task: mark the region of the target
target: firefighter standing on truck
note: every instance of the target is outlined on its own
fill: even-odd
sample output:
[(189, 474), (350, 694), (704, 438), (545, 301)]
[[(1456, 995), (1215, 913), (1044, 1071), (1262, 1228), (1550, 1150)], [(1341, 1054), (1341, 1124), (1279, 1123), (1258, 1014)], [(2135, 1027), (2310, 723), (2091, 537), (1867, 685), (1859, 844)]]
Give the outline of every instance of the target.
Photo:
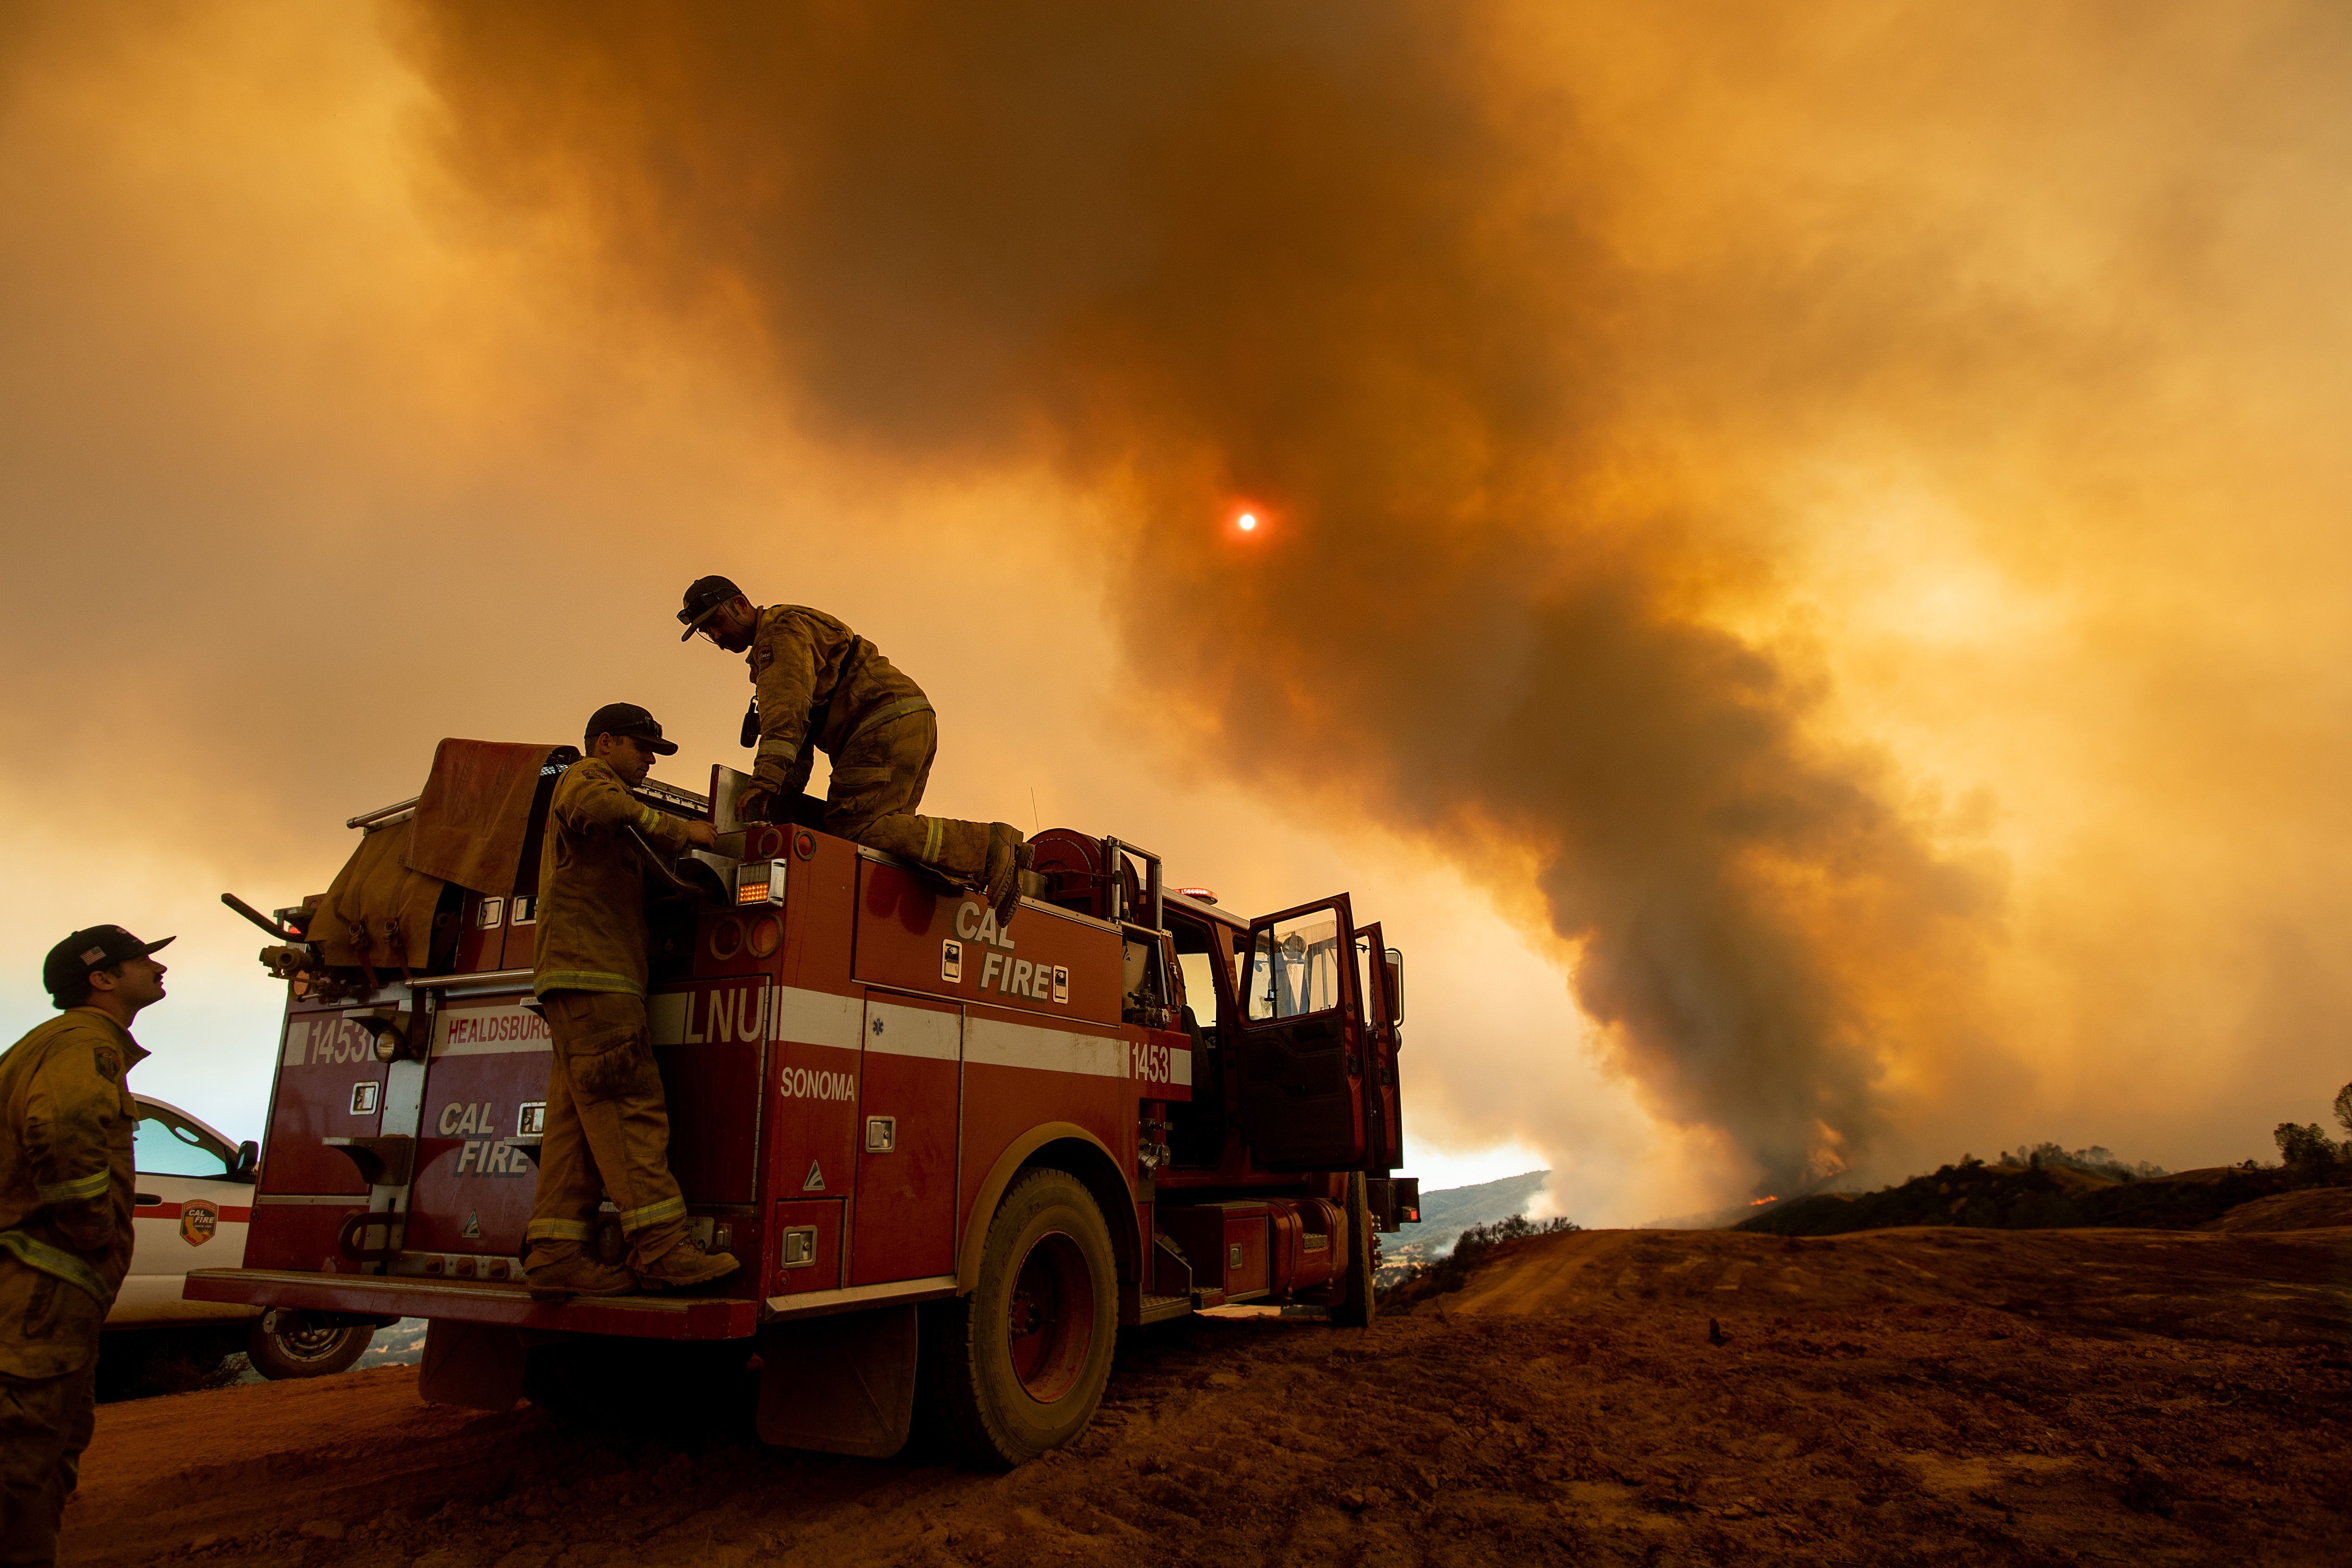
[[(660, 813), (632, 796), (657, 755), (677, 751), (646, 709), (619, 702), (599, 709), (586, 725), (586, 756), (567, 769), (551, 796), (542, 846), (533, 984), (551, 1033), (553, 1053), (525, 1272), (530, 1293), (540, 1300), (703, 1284), (739, 1268), (730, 1254), (706, 1252), (688, 1232), (684, 1197), (667, 1162), (668, 1121), (646, 1022), (647, 932), (644, 911), (646, 867), (633, 833), (668, 853), (715, 843), (712, 826)], [(623, 1267), (603, 1262), (591, 1247), (601, 1199), (609, 1194), (627, 1245)]]
[[(825, 831), (931, 868), (961, 884), (979, 888), (992, 906), (1001, 929), (1018, 909), (1019, 874), (1033, 854), (1018, 829), (1001, 822), (988, 824), (916, 815), (937, 749), (937, 718), (924, 692), (869, 642), (824, 612), (796, 605), (755, 606), (728, 577), (699, 577), (688, 588), (679, 615), (688, 639), (698, 632), (727, 651), (746, 654), (755, 691), (757, 744), (753, 785), (736, 803), (738, 819), (757, 822), (782, 810), (806, 785), (818, 748), (834, 760), (823, 818)], [(746, 744), (754, 726), (747, 715)]]
[(79, 1460), (94, 1429), (94, 1380), (101, 1327), (127, 1271), (133, 1247), (135, 1105), (126, 1085), (128, 1071), (147, 1054), (127, 1032), (137, 1013), (163, 998), (165, 967), (151, 957), (173, 938), (148, 943), (110, 924), (76, 931), (47, 954), (43, 984), (63, 1016), (36, 1027), (0, 1058), (0, 1564), (52, 1563), (61, 1508), (77, 1485)]

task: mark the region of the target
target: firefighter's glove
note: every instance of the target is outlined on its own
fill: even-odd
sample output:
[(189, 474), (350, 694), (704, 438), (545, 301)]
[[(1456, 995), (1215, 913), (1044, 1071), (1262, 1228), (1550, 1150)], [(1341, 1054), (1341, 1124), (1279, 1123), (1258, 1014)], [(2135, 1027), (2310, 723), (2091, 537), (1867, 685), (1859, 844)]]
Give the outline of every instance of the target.
[(769, 821), (776, 794), (775, 786), (755, 782), (738, 795), (735, 805), (736, 819), (740, 823), (761, 823)]

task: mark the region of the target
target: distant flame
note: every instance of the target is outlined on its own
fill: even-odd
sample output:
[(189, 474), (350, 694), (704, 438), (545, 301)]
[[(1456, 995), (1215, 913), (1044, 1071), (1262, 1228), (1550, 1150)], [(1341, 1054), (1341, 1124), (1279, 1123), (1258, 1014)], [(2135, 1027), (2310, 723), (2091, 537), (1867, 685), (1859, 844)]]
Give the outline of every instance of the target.
[(1759, 1206), (1778, 1201), (1777, 1195), (1767, 1195), (1751, 1201), (1750, 1206)]

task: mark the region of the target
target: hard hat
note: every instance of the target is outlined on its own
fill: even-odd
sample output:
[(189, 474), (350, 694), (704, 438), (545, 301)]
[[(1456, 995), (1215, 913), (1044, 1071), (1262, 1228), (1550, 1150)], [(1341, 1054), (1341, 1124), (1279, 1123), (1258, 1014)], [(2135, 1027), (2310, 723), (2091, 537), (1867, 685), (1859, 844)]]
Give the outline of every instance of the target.
[(720, 575), (706, 575), (694, 581), (686, 591), (682, 607), (677, 616), (686, 626), (680, 641), (688, 640), (716, 611), (740, 595), (740, 590), (731, 580)]

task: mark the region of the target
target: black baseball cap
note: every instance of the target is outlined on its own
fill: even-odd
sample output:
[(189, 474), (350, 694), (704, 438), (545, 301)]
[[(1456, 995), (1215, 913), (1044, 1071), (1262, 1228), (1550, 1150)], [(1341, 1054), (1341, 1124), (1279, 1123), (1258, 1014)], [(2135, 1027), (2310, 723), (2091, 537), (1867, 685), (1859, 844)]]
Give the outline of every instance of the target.
[(53, 997), (86, 980), (93, 972), (113, 966), (124, 961), (150, 956), (176, 939), (171, 936), (153, 942), (144, 942), (118, 925), (104, 925), (76, 931), (50, 950), (45, 960), (43, 974), (44, 987)]
[(583, 737), (592, 748), (596, 735), (604, 733), (640, 740), (650, 751), (662, 755), (675, 754), (678, 749), (677, 745), (663, 739), (661, 727), (647, 710), (635, 704), (613, 703), (600, 708), (590, 717)]
[(682, 606), (677, 616), (686, 626), (681, 641), (689, 639), (711, 615), (739, 595), (741, 591), (730, 578), (718, 575), (706, 575), (694, 581), (686, 591)]

